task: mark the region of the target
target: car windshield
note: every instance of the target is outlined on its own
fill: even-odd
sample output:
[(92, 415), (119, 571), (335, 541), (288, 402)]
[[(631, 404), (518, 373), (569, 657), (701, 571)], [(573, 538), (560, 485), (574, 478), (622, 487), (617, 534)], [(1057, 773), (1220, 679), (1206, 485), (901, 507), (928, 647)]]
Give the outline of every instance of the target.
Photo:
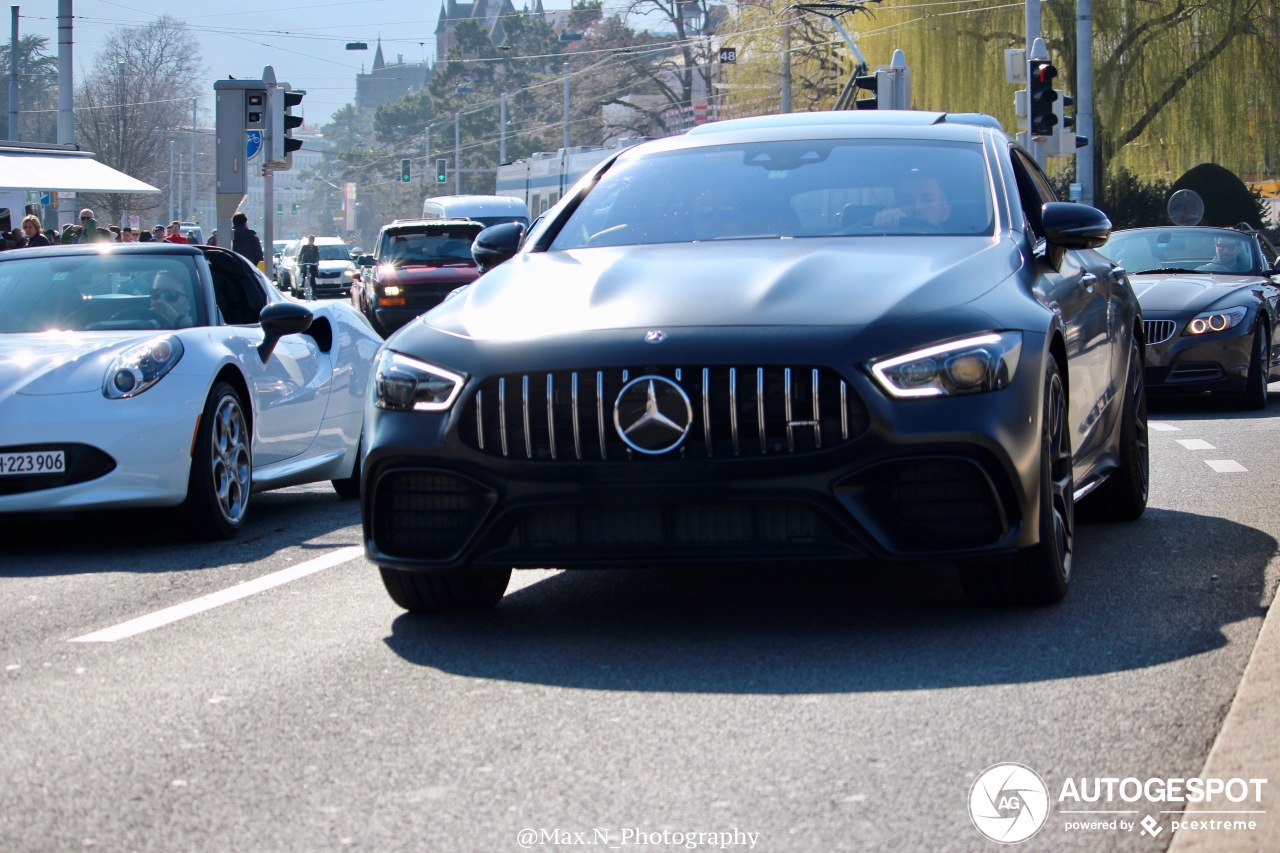
[(481, 230), (479, 226), (465, 226), (445, 229), (434, 229), (426, 233), (418, 232), (388, 233), (383, 255), (385, 260), (400, 265), (415, 263), (472, 263), (471, 246), (475, 236)]
[(319, 253), (319, 259), (322, 261), (351, 261), (350, 253), (345, 244), (322, 244), (316, 243)]
[(1114, 233), (1107, 243), (1098, 250), (1132, 274), (1166, 271), (1206, 272), (1224, 274), (1253, 274), (1262, 272), (1260, 255), (1255, 251), (1254, 242), (1246, 235), (1228, 230), (1206, 229), (1190, 227), (1171, 227)]
[(881, 235), (990, 235), (994, 230), (993, 193), (980, 144), (903, 140), (847, 140), (841, 139), (734, 143), (623, 157), (601, 177), (556, 236), (551, 249), (728, 239)]
[(180, 328), (206, 324), (208, 315), (193, 257), (137, 254), (126, 256), (111, 254), (52, 257), (31, 257), (19, 252), (5, 252), (0, 261), (0, 334), (26, 333), (53, 330), (78, 331), (119, 331)]

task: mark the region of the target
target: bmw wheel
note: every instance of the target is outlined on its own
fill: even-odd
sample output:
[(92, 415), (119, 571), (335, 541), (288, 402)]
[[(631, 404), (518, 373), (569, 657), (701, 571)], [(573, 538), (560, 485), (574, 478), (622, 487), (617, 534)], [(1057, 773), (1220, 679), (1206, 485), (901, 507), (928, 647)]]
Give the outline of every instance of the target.
[(1260, 410), (1266, 407), (1268, 399), (1268, 360), (1269, 348), (1266, 329), (1260, 322), (1253, 335), (1253, 343), (1245, 388), (1238, 397), (1238, 407), (1245, 410)]
[(227, 382), (217, 382), (206, 401), (197, 432), (187, 497), (184, 506), (187, 521), (194, 534), (202, 538), (227, 539), (234, 537), (243, 525), (250, 504), (251, 488), (251, 439), (239, 393)]
[(1010, 558), (999, 562), (964, 565), (961, 570), (961, 581), (967, 597), (977, 605), (1047, 605), (1059, 602), (1066, 594), (1071, 570), (1075, 521), (1073, 467), (1065, 390), (1059, 365), (1050, 357), (1045, 371), (1040, 462), (1039, 541)]
[(492, 609), (504, 596), (511, 574), (511, 569), (462, 569), (434, 572), (416, 572), (380, 567), (381, 576), (386, 590), (395, 603), (408, 611), (421, 614), (474, 612)]

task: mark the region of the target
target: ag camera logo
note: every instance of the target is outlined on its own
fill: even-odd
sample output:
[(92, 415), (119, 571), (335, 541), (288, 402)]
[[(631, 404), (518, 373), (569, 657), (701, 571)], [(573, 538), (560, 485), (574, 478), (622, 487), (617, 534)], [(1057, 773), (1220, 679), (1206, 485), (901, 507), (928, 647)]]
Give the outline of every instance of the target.
[(1047, 786), (1039, 774), (1024, 765), (1013, 763), (1000, 763), (987, 768), (978, 775), (970, 790), (968, 805), (970, 817), (975, 827), (989, 840), (1008, 844), (1019, 843), (1032, 837), (1045, 825), (1049, 811), (1049, 798)]

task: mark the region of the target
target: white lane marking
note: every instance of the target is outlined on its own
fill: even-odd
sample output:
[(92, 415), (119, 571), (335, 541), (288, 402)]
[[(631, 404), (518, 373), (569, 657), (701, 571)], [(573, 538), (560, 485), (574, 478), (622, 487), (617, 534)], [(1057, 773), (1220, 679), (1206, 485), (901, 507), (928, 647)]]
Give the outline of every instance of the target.
[(1150, 430), (1159, 431), (1181, 431), (1179, 427), (1169, 424), (1153, 422), (1149, 422), (1148, 427)]
[(1206, 450), (1217, 449), (1213, 444), (1201, 439), (1185, 439), (1176, 441), (1187, 450)]
[(1206, 464), (1218, 473), (1227, 473), (1246, 472), (1247, 470), (1244, 466), (1234, 460), (1205, 460)]
[(70, 642), (113, 642), (164, 626), (188, 617), (270, 589), (365, 555), (363, 546), (348, 546), (299, 564), (184, 603), (165, 608), (114, 626), (71, 639)]

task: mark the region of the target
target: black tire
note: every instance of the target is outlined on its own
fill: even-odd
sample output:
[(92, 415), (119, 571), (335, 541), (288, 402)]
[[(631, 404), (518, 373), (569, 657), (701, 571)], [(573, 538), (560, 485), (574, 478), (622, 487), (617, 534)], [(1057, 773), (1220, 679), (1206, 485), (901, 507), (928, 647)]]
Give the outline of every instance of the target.
[(348, 478), (331, 480), (331, 484), (339, 497), (346, 500), (355, 499), (360, 496), (360, 483), (362, 471), (361, 453), (362, 441), (357, 447), (356, 458), (352, 472)]
[(187, 496), (182, 508), (192, 535), (208, 539), (231, 539), (242, 528), (249, 509), (252, 486), (252, 441), (240, 396), (230, 384), (218, 381), (212, 389), (204, 407), (197, 432)]
[(413, 572), (384, 567), (379, 567), (384, 586), (394, 602), (407, 611), (422, 614), (475, 612), (490, 610), (502, 599), (510, 579), (511, 569), (466, 569), (435, 572)]
[(961, 566), (960, 579), (967, 597), (975, 604), (1039, 606), (1057, 603), (1065, 596), (1070, 578), (1074, 531), (1074, 487), (1066, 395), (1058, 363), (1050, 357), (1045, 371), (1042, 420), (1039, 515), (1040, 541), (1005, 560)]
[(1249, 366), (1244, 389), (1237, 398), (1237, 406), (1243, 410), (1261, 410), (1266, 408), (1268, 400), (1268, 378), (1269, 344), (1266, 330), (1260, 323), (1255, 329)]
[(1149, 454), (1147, 408), (1144, 375), (1145, 366), (1141, 358), (1138, 343), (1135, 339), (1131, 346), (1129, 371), (1120, 430), (1120, 465), (1107, 480), (1083, 501), (1077, 509), (1077, 519), (1110, 522), (1136, 520), (1145, 512), (1149, 493)]

